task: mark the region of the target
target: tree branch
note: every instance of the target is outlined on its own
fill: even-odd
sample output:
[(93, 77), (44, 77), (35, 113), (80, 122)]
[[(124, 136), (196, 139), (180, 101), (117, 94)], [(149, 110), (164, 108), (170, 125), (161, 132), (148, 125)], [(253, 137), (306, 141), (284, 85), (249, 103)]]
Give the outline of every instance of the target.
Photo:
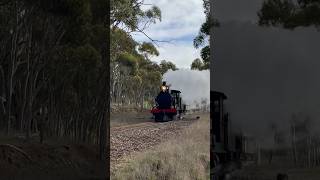
[(163, 40), (157, 40), (152, 38), (148, 35), (142, 30), (138, 28), (135, 28), (138, 30), (134, 32), (138, 32), (141, 33), (145, 36), (153, 43), (158, 47), (161, 47), (156, 43), (171, 43), (172, 45), (172, 40), (167, 41)]

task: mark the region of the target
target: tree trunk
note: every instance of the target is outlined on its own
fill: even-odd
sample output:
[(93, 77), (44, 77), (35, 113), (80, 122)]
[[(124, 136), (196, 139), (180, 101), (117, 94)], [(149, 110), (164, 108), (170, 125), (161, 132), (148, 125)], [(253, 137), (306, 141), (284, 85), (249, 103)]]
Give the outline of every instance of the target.
[(11, 110), (12, 102), (13, 84), (13, 79), (15, 67), (16, 57), (17, 42), (18, 30), (18, 15), (16, 15), (16, 28), (12, 38), (11, 55), (11, 59), (10, 57), (11, 65), (9, 69), (8, 67), (9, 73), (8, 71), (9, 76), (8, 87), (8, 92), (7, 114), (7, 135), (11, 134), (10, 133), (11, 125)]
[(294, 165), (297, 165), (297, 157), (296, 142), (296, 134), (295, 129), (295, 125), (293, 122), (292, 129), (292, 141), (293, 155)]
[(308, 166), (310, 169), (311, 165), (311, 138), (309, 134), (308, 138), (308, 142), (307, 140), (308, 144), (307, 148), (308, 150)]
[(143, 111), (144, 105), (144, 90), (142, 87), (141, 92), (141, 100), (140, 104), (141, 108), (141, 113)]

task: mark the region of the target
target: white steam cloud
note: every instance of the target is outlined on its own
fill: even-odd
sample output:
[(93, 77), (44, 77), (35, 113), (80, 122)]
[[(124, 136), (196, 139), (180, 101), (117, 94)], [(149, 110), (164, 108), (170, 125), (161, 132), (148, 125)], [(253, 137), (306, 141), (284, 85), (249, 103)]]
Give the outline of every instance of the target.
[(207, 99), (208, 105), (210, 101), (210, 74), (209, 70), (205, 70), (201, 71), (186, 69), (179, 69), (181, 70), (173, 71), (169, 70), (168, 72), (164, 74), (163, 79), (163, 81), (165, 81), (172, 86), (169, 88), (181, 91), (182, 98), (185, 103), (191, 107), (188, 108), (192, 108), (195, 107), (195, 102), (196, 100), (199, 104), (201, 101), (201, 99)]

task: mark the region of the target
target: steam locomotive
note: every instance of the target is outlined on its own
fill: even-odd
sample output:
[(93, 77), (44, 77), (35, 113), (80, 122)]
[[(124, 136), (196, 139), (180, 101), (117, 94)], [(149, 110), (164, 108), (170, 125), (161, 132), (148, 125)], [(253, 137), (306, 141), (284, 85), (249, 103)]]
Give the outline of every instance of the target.
[(152, 108), (151, 112), (153, 115), (156, 122), (163, 122), (170, 121), (175, 120), (178, 114), (178, 118), (181, 118), (182, 116), (186, 111), (186, 104), (182, 104), (182, 99), (180, 95), (182, 91), (176, 90), (170, 90), (168, 84), (167, 86), (165, 80), (162, 84), (160, 93), (158, 95), (155, 99), (156, 102), (156, 106)]
[(213, 176), (217, 171), (217, 167), (232, 162), (251, 161), (256, 158), (254, 154), (254, 148), (250, 149), (252, 143), (247, 136), (246, 136), (241, 132), (231, 132), (229, 125), (230, 121), (229, 117), (229, 113), (227, 113), (224, 102), (228, 98), (224, 93), (216, 91), (210, 91), (210, 101), (211, 121), (210, 129), (211, 133), (211, 150), (210, 154), (211, 160), (210, 159), (211, 166), (213, 170), (211, 175), (213, 179), (220, 179)]

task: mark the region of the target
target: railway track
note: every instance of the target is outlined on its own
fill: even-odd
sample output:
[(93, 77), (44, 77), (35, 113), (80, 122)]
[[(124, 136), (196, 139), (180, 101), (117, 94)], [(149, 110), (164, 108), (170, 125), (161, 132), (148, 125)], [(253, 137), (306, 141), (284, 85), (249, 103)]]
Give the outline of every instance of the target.
[(111, 128), (110, 139), (110, 158), (112, 167), (116, 165), (122, 158), (131, 154), (135, 152), (140, 152), (151, 148), (171, 138), (180, 134), (182, 129), (183, 129), (191, 124), (196, 121), (196, 118), (189, 115), (185, 119), (159, 123), (153, 122), (146, 122), (129, 125), (114, 127)]
[(114, 132), (124, 130), (140, 128), (146, 128), (150, 127), (150, 128), (154, 127), (158, 128), (159, 127), (163, 127), (168, 125), (177, 123), (180, 124), (190, 124), (188, 123), (192, 122), (198, 118), (190, 117), (190, 115), (181, 120), (179, 120), (164, 122), (154, 122), (154, 121), (138, 123), (126, 125), (122, 125), (113, 127), (111, 127), (111, 133)]
[(143, 127), (148, 127), (156, 125), (153, 123), (155, 122), (142, 122), (144, 123), (139, 123), (127, 125), (118, 126), (114, 127), (111, 128), (111, 132), (123, 130), (128, 129)]

